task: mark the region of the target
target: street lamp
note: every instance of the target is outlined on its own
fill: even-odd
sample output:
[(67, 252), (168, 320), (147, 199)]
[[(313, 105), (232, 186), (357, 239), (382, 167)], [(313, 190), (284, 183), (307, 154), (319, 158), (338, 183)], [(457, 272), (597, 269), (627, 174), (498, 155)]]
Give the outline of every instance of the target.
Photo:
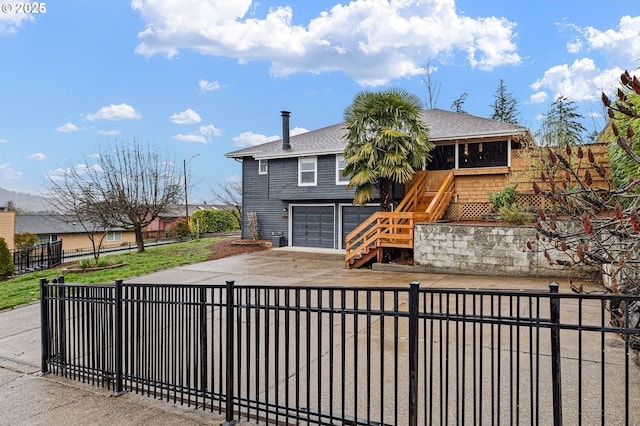
[(199, 153), (197, 153), (192, 156), (189, 160), (183, 159), (184, 180), (185, 200), (185, 213), (187, 228), (188, 230), (190, 227), (189, 223), (188, 204), (188, 195), (187, 172), (187, 164), (191, 162), (195, 157), (199, 156)]

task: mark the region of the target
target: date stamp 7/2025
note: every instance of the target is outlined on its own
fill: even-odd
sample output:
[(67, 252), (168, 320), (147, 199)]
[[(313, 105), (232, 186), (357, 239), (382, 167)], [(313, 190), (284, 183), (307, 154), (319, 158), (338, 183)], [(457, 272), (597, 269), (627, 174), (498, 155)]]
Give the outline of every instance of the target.
[(6, 14), (43, 14), (47, 13), (46, 2), (5, 2), (0, 4), (0, 12)]

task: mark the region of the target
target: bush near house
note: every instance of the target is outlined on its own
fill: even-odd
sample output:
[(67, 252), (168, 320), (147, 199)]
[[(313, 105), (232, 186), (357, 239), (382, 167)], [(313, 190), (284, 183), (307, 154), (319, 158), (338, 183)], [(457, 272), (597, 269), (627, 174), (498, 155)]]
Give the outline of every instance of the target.
[(6, 277), (10, 275), (14, 272), (14, 267), (13, 258), (10, 252), (7, 244), (4, 238), (0, 237), (0, 278)]
[(190, 235), (190, 231), (189, 226), (187, 220), (183, 219), (180, 219), (168, 227), (167, 231), (168, 237), (186, 237)]
[(20, 250), (30, 248), (34, 246), (38, 243), (38, 237), (36, 234), (29, 232), (24, 232), (15, 234), (14, 241), (15, 247)]
[(239, 229), (239, 225), (237, 220), (231, 211), (225, 210), (200, 210), (192, 213), (190, 223), (192, 232), (199, 233), (213, 233), (222, 232)]

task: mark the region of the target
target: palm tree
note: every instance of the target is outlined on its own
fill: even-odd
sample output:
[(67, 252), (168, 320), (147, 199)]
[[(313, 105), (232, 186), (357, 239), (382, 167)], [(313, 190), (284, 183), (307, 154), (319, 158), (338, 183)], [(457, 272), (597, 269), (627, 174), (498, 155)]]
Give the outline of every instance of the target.
[(364, 91), (357, 94), (352, 104), (344, 112), (346, 131), (344, 137), (347, 142), (343, 155), (347, 164), (342, 175), (351, 177), (347, 189), (355, 188), (354, 204), (363, 205), (374, 197), (376, 189), (380, 192), (380, 211), (390, 211), (392, 183), (405, 183), (412, 179), (415, 170), (424, 166), (431, 158), (429, 152), (435, 146), (428, 139), (428, 127), (419, 114), (423, 105), (418, 97), (402, 89), (393, 88), (378, 92)]

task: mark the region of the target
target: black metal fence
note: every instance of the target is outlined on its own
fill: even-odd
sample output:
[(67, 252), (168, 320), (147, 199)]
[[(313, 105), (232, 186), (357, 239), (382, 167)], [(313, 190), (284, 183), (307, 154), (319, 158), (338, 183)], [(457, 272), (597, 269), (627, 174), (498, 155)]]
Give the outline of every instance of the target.
[(25, 273), (52, 268), (62, 263), (62, 241), (49, 242), (51, 243), (40, 244), (30, 248), (17, 250), (13, 250), (14, 275), (21, 275)]
[[(137, 246), (136, 242), (123, 242), (125, 243), (104, 244), (99, 247), (99, 251), (100, 255), (128, 252), (137, 250)], [(94, 250), (90, 248), (79, 249), (63, 250), (62, 258), (62, 262), (68, 262), (90, 257), (94, 257)], [(144, 240), (144, 244), (146, 248), (159, 246), (163, 245), (172, 244), (183, 241), (183, 239), (175, 238), (167, 238), (163, 239)]]
[(640, 420), (640, 369), (636, 365), (639, 334), (636, 315), (639, 298), (607, 295), (559, 294), (552, 283), (550, 292), (491, 291), (419, 288), (417, 282), (406, 288), (293, 287), (214, 285), (155, 285), (141, 284), (87, 285), (42, 282), (42, 370), (112, 389), (116, 395), (126, 390), (182, 404), (225, 413), (227, 425), (242, 417), (265, 423), (340, 424), (550, 424), (571, 423), (634, 424)]

